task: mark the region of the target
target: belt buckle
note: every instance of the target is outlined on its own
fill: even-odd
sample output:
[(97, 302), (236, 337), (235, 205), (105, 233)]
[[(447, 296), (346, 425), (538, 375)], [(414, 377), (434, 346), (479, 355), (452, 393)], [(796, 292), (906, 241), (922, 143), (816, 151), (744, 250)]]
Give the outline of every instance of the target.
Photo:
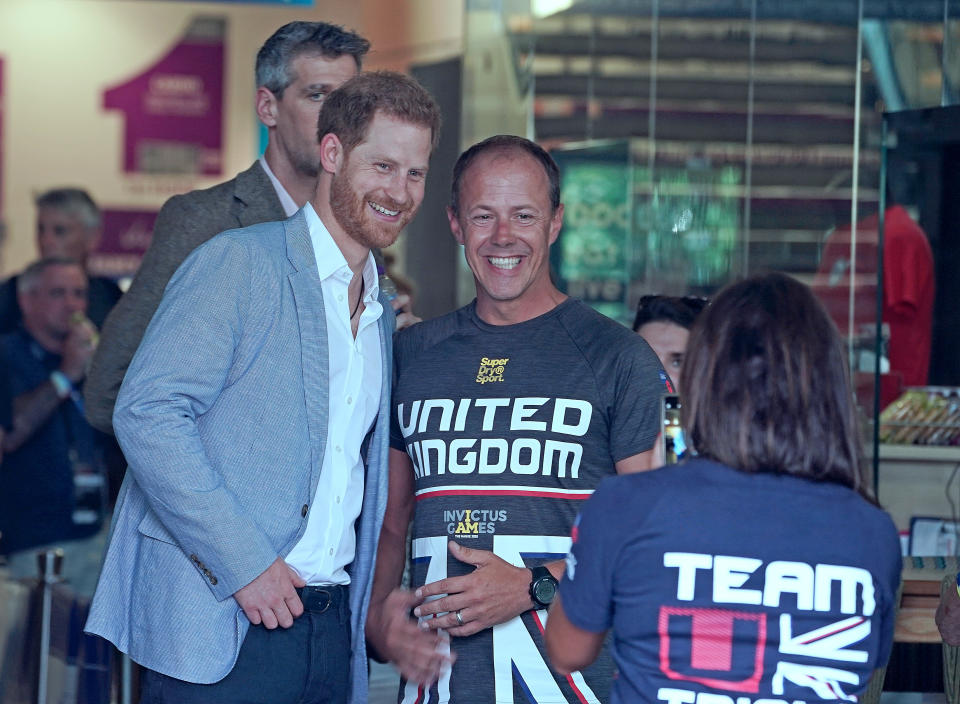
[(322, 609), (314, 612), (316, 613), (323, 613), (328, 610), (332, 603), (332, 596), (331, 592), (325, 589), (316, 589), (315, 593), (325, 595), (326, 601)]

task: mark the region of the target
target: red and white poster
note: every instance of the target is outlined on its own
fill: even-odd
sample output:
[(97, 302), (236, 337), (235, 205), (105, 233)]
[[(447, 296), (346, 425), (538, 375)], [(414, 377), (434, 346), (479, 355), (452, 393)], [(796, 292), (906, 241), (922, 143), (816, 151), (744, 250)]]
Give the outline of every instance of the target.
[(103, 94), (103, 109), (122, 111), (124, 118), (123, 171), (129, 173), (217, 175), (222, 172), (223, 152), (223, 93), (226, 19), (222, 17), (196, 17), (173, 47), (150, 67), (121, 84), (107, 89)]

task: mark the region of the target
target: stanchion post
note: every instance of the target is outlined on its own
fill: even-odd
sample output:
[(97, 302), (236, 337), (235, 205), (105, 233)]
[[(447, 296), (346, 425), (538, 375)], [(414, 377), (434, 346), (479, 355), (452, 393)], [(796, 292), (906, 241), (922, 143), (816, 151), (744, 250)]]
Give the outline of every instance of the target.
[(47, 697), (49, 666), (49, 655), (51, 635), (52, 605), (52, 587), (60, 578), (62, 568), (63, 550), (56, 549), (37, 553), (37, 557), (42, 591), (41, 624), (41, 631), (38, 676), (37, 704), (47, 704)]
[(132, 661), (126, 653), (122, 654), (121, 669), (121, 704), (132, 704)]

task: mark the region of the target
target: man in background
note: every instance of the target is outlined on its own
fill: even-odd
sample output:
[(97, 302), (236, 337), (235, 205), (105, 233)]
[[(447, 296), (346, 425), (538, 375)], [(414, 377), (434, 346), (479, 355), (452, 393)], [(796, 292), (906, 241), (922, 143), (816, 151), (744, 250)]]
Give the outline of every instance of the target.
[(269, 132), (266, 151), (252, 166), (229, 181), (213, 187), (170, 198), (159, 211), (150, 246), (129, 289), (102, 328), (102, 342), (92, 364), (86, 389), (87, 416), (94, 427), (111, 434), (113, 409), (124, 374), (161, 299), (169, 279), (192, 250), (222, 231), (286, 218), (296, 213), (315, 193), (319, 166), (317, 118), (326, 95), (357, 73), (370, 45), (365, 38), (330, 23), (297, 21), (282, 26), (261, 46), (256, 59), (256, 113)]
[(694, 296), (675, 297), (660, 295), (645, 295), (640, 298), (632, 329), (646, 341), (657, 355), (672, 382), (676, 393), (681, 393), (681, 376), (690, 330), (696, 318), (707, 304), (707, 299)]
[(103, 545), (93, 538), (101, 527), (108, 499), (101, 440), (84, 419), (80, 387), (96, 344), (96, 330), (85, 315), (88, 291), (87, 278), (82, 266), (71, 259), (52, 257), (33, 263), (17, 278), (18, 298), (23, 317), (20, 328), (0, 338), (0, 356), (8, 363), (2, 372), (13, 396), (13, 424), (4, 441), (3, 467), (0, 480), (0, 552), (8, 555), (12, 576), (36, 575), (35, 551), (42, 546), (61, 547), (65, 549), (64, 574), (80, 594), (92, 596)]
[[(68, 258), (80, 264), (88, 277), (88, 288), (86, 310), (91, 321), (98, 327), (102, 326), (109, 312), (121, 297), (121, 291), (111, 279), (89, 275), (87, 268), (88, 257), (96, 248), (102, 232), (102, 216), (99, 208), (87, 192), (78, 188), (58, 188), (47, 191), (36, 198), (37, 218), (37, 245), (41, 259), (53, 257)], [(0, 286), (0, 334), (13, 331), (19, 324), (22, 314), (18, 301), (17, 284), (18, 276), (13, 276)]]

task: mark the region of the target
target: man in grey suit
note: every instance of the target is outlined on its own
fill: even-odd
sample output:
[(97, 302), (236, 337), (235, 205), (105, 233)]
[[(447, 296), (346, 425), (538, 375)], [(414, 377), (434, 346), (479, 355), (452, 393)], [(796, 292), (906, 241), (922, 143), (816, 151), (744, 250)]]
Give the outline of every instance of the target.
[(326, 95), (358, 72), (370, 45), (366, 39), (335, 25), (319, 22), (291, 22), (278, 29), (259, 50), (256, 62), (256, 109), (259, 119), (267, 127), (269, 140), (264, 155), (233, 179), (213, 187), (169, 198), (158, 214), (150, 247), (130, 288), (103, 325), (100, 344), (89, 371), (85, 388), (86, 413), (91, 425), (104, 432), (112, 433), (112, 416), (117, 394), (125, 373), (174, 271), (196, 247), (224, 230), (283, 219), (294, 214), (314, 194), (318, 173), (317, 115)]
[(365, 702), (367, 681), (364, 630), (377, 539), (385, 506), (393, 313), (379, 289), (371, 248), (390, 246), (421, 204), (429, 158), (438, 136), (439, 110), (430, 95), (413, 80), (394, 73), (366, 73), (351, 79), (327, 98), (319, 118), (320, 172), (314, 197), (290, 219), (225, 232), (196, 249), (173, 276), (121, 386), (114, 416), (115, 431), (129, 463), (87, 629), (106, 638), (144, 667), (142, 701), (168, 704), (238, 702)]

